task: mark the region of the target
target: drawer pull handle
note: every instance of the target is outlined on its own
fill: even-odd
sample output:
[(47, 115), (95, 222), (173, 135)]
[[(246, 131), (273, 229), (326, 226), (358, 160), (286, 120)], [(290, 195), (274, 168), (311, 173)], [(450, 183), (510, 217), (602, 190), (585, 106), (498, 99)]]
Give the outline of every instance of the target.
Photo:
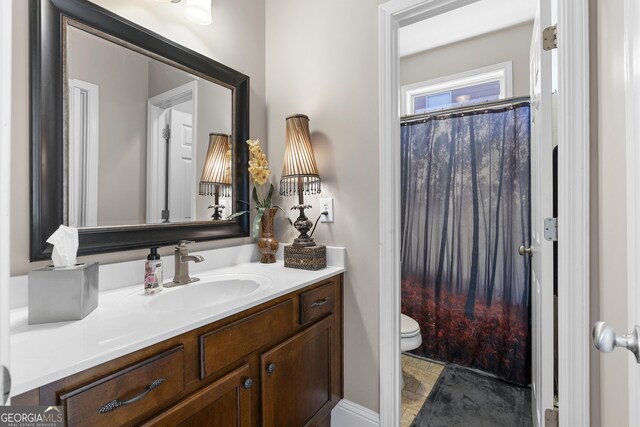
[(313, 302), (310, 306), (310, 308), (316, 308), (321, 306), (325, 304), (329, 301), (329, 297), (325, 297), (324, 299), (320, 299)]
[(250, 389), (253, 383), (253, 382), (251, 378), (246, 378), (243, 384), (243, 387), (246, 389)]
[(102, 414), (110, 412), (122, 406), (128, 405), (136, 402), (142, 399), (154, 389), (160, 386), (165, 380), (164, 378), (158, 378), (150, 383), (141, 393), (127, 400), (122, 401), (118, 399), (115, 399), (107, 403), (98, 409), (98, 413)]
[(274, 363), (269, 363), (267, 366), (267, 371), (270, 375), (271, 374), (276, 370), (276, 364)]

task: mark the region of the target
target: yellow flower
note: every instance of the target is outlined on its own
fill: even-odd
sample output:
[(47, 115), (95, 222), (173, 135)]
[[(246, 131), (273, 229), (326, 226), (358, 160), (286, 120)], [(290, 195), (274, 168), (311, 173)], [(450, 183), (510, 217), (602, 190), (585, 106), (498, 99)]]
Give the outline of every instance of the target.
[(263, 181), (263, 177), (260, 173), (256, 173), (253, 178), (254, 178), (254, 182), (259, 185), (261, 185), (265, 183), (264, 179)]
[(248, 171), (255, 184), (262, 185), (266, 183), (271, 173), (270, 169), (268, 168), (269, 164), (265, 153), (263, 152), (258, 138), (254, 140), (248, 139), (247, 143), (249, 147), (250, 157)]

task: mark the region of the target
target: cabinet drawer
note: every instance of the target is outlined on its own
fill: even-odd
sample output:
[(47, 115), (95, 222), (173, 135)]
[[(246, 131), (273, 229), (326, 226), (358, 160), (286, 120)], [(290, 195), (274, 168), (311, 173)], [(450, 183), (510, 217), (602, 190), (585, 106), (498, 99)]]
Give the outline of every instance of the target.
[(300, 324), (304, 325), (333, 312), (335, 307), (335, 287), (333, 282), (313, 290), (300, 294)]
[(99, 426), (132, 425), (156, 412), (170, 403), (185, 389), (184, 378), (184, 353), (183, 346), (178, 346), (77, 389), (64, 394), (59, 398), (66, 408), (67, 426)]
[(294, 325), (293, 314), (293, 302), (289, 299), (261, 312), (222, 328), (200, 336), (201, 374), (201, 380), (225, 367), (240, 360), (245, 356), (264, 346), (277, 343), (291, 333)]

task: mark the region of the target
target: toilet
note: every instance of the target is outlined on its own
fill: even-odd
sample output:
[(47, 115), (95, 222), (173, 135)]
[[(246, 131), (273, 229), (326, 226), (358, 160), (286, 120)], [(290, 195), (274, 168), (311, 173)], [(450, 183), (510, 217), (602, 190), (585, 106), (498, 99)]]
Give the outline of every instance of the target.
[(420, 327), (418, 323), (412, 318), (404, 314), (401, 314), (401, 351), (403, 352), (413, 350), (419, 347), (422, 343), (422, 339), (420, 331)]
[[(419, 347), (422, 343), (422, 339), (419, 324), (413, 318), (401, 313), (401, 352), (413, 350)], [(401, 371), (401, 390), (404, 386), (404, 378)]]

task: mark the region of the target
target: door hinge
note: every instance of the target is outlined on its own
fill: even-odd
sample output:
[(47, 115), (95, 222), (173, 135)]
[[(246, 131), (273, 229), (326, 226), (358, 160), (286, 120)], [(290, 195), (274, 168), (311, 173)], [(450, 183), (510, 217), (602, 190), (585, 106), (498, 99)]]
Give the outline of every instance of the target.
[(171, 135), (171, 131), (169, 125), (165, 125), (167, 126), (162, 130), (162, 136), (166, 141), (167, 143), (170, 139)]
[(546, 409), (545, 412), (545, 427), (558, 427), (559, 421), (558, 423), (559, 414), (558, 410), (559, 409), (556, 408), (552, 409)]
[(558, 239), (557, 218), (544, 218), (544, 238), (549, 241), (557, 241)]
[(557, 48), (557, 24), (552, 26), (548, 27), (543, 30), (543, 37), (542, 44), (543, 50), (548, 51), (552, 50)]

